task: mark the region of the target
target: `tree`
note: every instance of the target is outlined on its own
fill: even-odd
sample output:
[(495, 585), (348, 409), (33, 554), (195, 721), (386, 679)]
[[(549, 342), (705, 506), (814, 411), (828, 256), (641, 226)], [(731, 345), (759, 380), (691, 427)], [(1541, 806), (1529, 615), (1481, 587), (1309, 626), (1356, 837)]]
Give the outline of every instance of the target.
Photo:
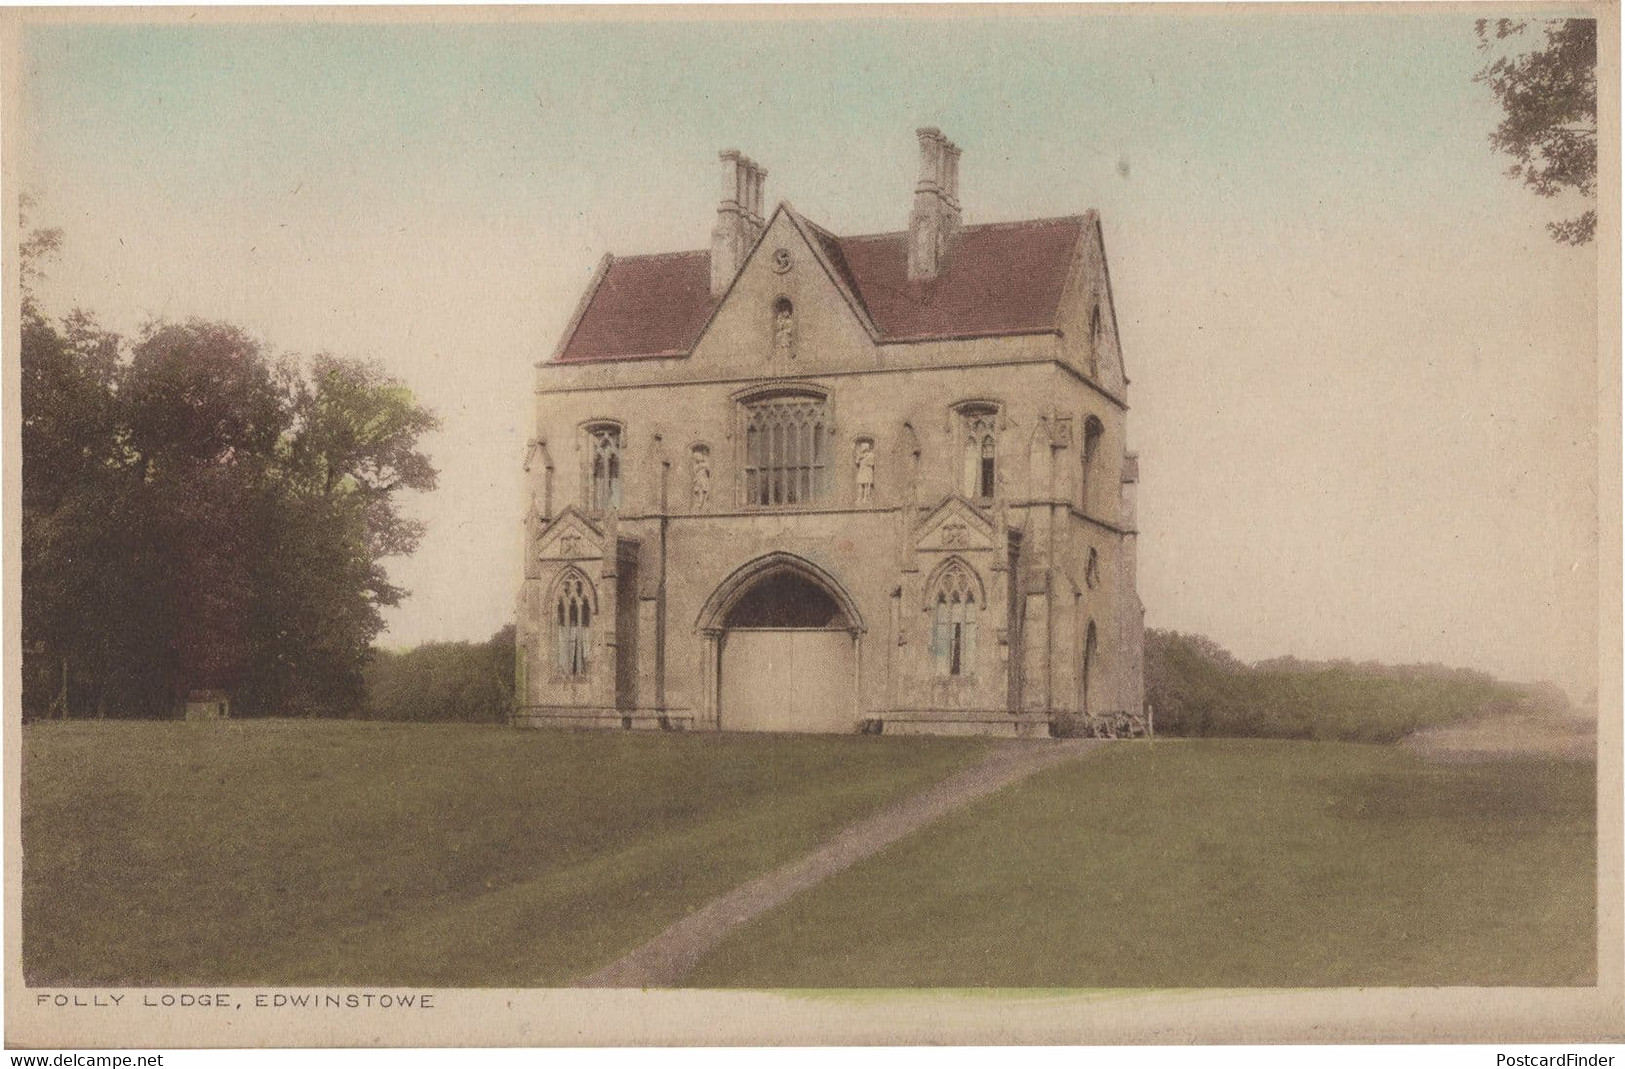
[(59, 328), (25, 300), (21, 322), (20, 390), (22, 462), (21, 509), (22, 618), (24, 707), (31, 712), (66, 716), (73, 698), (99, 709), (105, 677), (93, 668), (106, 660), (105, 648), (123, 612), (116, 591), (132, 531), (120, 475), (121, 448), (114, 409), (118, 337), (100, 330), (88, 317), (77, 314)]
[(60, 251), (63, 231), (59, 228), (29, 228), (29, 214), (35, 205), (34, 196), (24, 191), (19, 198), (19, 231), (25, 235), (19, 247), (19, 275), (22, 303), (25, 314), (37, 312), (33, 289), (34, 281), (43, 277), (42, 264)]
[(126, 460), (145, 521), (144, 550), (159, 569), (148, 595), (168, 624), (168, 650), (164, 663), (169, 701), (179, 703), (191, 689), (236, 689), (250, 660), (246, 620), (255, 603), (272, 592), (257, 582), (253, 504), (265, 484), (277, 444), (291, 420), (285, 384), (256, 341), (234, 325), (193, 320), (186, 323), (150, 325), (133, 347), (118, 388)]
[(249, 691), (254, 710), (330, 714), (357, 708), (365, 698), (363, 670), (372, 653), (372, 642), (383, 629), (382, 609), (399, 604), (406, 593), (388, 580), (384, 559), (414, 552), (423, 533), (423, 525), (400, 514), (400, 492), (433, 490), (438, 475), (416, 443), (439, 424), (431, 413), (417, 405), (410, 391), (372, 364), (323, 354), (311, 360), (309, 373), (289, 380), (289, 424), (278, 443), (257, 526), (262, 536), (255, 557), (263, 573), (261, 598), (251, 623), (253, 658)]
[(368, 714), (375, 719), (433, 722), (503, 723), (508, 719), (514, 696), (515, 628), (509, 623), (484, 642), (430, 642), (402, 652), (381, 650), (367, 668)]
[[(21, 348), (24, 706), (28, 715), (170, 716), (190, 689), (230, 689), (238, 709), (251, 713), (350, 713), (363, 702), (362, 670), (382, 626), (381, 607), (400, 603), (406, 592), (389, 581), (384, 560), (415, 550), (423, 528), (400, 512), (401, 493), (433, 489), (437, 475), (417, 441), (438, 424), (404, 386), (372, 365), (323, 355), (306, 363), (273, 359), (258, 342), (235, 325), (197, 320), (149, 325), (133, 343), (104, 331), (84, 312), (53, 323), (25, 296)], [(54, 231), (35, 231), (22, 250), (29, 279), (61, 239)]]
[[(1507, 176), (1519, 178), (1539, 195), (1549, 198), (1570, 190), (1594, 202), (1597, 169), (1596, 22), (1591, 19), (1558, 19), (1544, 21), (1545, 46), (1520, 53), (1506, 52), (1493, 58), (1473, 79), (1489, 86), (1506, 113), (1489, 139), (1492, 147), (1514, 159)], [(1490, 52), (1528, 30), (1527, 21), (1479, 19), (1475, 24), (1481, 51)], [(1548, 224), (1548, 231), (1560, 242), (1577, 245), (1593, 241), (1597, 212), (1591, 207), (1574, 218)]]

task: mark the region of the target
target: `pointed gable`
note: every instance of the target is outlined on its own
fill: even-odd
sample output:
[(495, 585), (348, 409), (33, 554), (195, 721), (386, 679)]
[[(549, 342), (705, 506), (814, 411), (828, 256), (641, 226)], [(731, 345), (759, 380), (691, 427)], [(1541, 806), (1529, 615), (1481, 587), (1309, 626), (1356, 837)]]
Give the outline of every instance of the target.
[(571, 506), (567, 508), (538, 535), (534, 557), (538, 559), (570, 561), (596, 559), (603, 555), (604, 534), (596, 524)]
[(950, 495), (918, 526), (915, 543), (918, 550), (927, 552), (940, 551), (985, 550), (995, 548), (995, 526), (979, 511), (960, 495)]
[[(689, 356), (711, 367), (745, 370), (774, 365), (776, 374), (803, 373), (829, 354), (865, 349), (876, 340), (872, 323), (825, 258), (812, 229), (787, 205), (780, 205), (696, 340)], [(780, 306), (787, 312), (788, 329), (781, 349), (775, 325)]]
[(1058, 317), (1069, 361), (1108, 393), (1121, 396), (1127, 385), (1102, 229), (1097, 215), (1091, 211), (1084, 216), (1085, 228), (1081, 234), (1065, 289)]

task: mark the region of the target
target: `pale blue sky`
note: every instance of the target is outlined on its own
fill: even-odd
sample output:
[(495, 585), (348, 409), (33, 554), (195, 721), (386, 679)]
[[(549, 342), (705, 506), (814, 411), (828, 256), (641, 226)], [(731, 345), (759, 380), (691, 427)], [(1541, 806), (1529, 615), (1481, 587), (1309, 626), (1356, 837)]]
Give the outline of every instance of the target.
[(378, 358), (409, 381), (447, 421), (430, 445), (443, 470), (441, 491), (413, 506), (432, 526), (419, 556), (394, 568), (415, 596), (391, 617), (391, 642), (487, 635), (508, 618), (519, 554), (519, 461), (528, 431), (531, 363), (549, 352), (599, 254), (703, 247), (713, 217), (716, 149), (738, 146), (769, 168), (768, 193), (842, 233), (904, 226), (912, 189), (915, 125), (936, 124), (964, 148), (962, 194), (970, 222), (1102, 211), (1130, 376), (1131, 438), (1142, 454), (1142, 589), (1150, 625), (1205, 632), (1242, 654), (1434, 659), (1590, 687), (1595, 600), (1592, 534), (1595, 252), (1554, 247), (1541, 227), (1564, 210), (1510, 183), (1485, 141), (1497, 109), (1480, 85), (1471, 12), (1226, 11), (1201, 9), (1068, 16), (1030, 9), (1003, 16), (612, 22), (499, 25), (49, 26), (27, 32), (26, 182), (40, 194), (39, 222), (65, 227), (68, 245), (45, 290), (52, 305), (85, 304), (127, 330), (148, 314), (234, 318), (282, 350), (330, 349)]

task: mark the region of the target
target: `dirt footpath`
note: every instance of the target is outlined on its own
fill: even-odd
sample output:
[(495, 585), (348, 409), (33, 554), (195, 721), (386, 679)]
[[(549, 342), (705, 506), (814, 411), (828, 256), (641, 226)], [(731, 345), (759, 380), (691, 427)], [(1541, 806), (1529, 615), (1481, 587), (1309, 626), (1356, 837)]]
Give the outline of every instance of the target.
[(954, 810), (1052, 765), (1082, 756), (1105, 744), (1097, 740), (1036, 740), (1004, 743), (978, 763), (841, 831), (824, 846), (714, 899), (629, 954), (575, 984), (584, 987), (667, 987), (676, 985), (705, 955), (735, 928)]
[(1597, 757), (1597, 732), (1595, 719), (1590, 717), (1555, 715), (1518, 715), (1471, 721), (1424, 730), (1403, 740), (1402, 745), (1432, 760), (1447, 762), (1478, 762), (1523, 756), (1592, 762)]

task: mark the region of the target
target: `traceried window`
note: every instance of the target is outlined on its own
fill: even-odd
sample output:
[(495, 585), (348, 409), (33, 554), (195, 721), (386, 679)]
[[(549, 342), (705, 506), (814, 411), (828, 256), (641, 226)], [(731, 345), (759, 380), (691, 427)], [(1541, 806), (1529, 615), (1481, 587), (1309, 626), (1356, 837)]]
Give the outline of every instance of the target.
[(997, 446), (995, 432), (996, 411), (990, 407), (965, 407), (960, 410), (964, 464), (963, 494), (971, 499), (990, 499), (995, 496), (996, 482)]
[(744, 472), (747, 504), (762, 506), (784, 506), (816, 502), (828, 497), (828, 460), (831, 432), (827, 404), (823, 398), (807, 394), (773, 396), (746, 403), (745, 454)]
[(933, 613), (932, 652), (937, 675), (941, 677), (964, 678), (973, 675), (976, 657), (979, 602), (979, 584), (967, 567), (956, 561), (938, 578), (931, 608)]
[(588, 581), (577, 572), (567, 575), (560, 585), (555, 607), (557, 648), (556, 655), (556, 667), (561, 674), (568, 676), (583, 676), (587, 674), (589, 653), (591, 645), (592, 607), (591, 587)]
[(593, 511), (606, 511), (619, 508), (621, 503), (622, 467), (622, 432), (619, 426), (612, 424), (598, 424), (587, 428), (590, 457), (588, 505)]

